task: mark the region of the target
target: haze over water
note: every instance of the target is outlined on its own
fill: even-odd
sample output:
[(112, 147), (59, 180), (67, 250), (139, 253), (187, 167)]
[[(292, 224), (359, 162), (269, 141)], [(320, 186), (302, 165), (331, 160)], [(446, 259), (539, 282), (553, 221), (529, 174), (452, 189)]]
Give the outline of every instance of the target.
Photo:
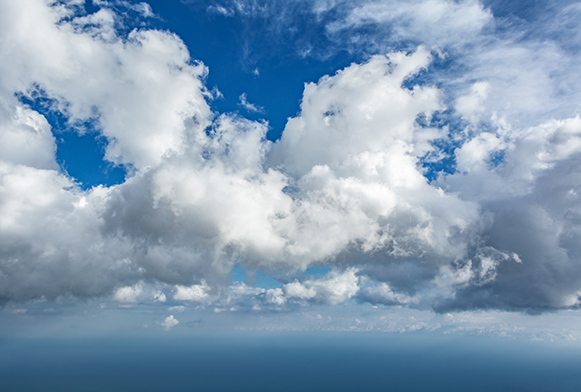
[(405, 334), (343, 333), (309, 334), (303, 333), (235, 333), (228, 336), (207, 334), (185, 338), (164, 337), (155, 339), (124, 337), (120, 338), (4, 340), (0, 343), (0, 387), (6, 391), (169, 391), (330, 391), (410, 391), (476, 391), (575, 391), (581, 381), (579, 348), (550, 342), (527, 342), (478, 336), (436, 336), (420, 333)]

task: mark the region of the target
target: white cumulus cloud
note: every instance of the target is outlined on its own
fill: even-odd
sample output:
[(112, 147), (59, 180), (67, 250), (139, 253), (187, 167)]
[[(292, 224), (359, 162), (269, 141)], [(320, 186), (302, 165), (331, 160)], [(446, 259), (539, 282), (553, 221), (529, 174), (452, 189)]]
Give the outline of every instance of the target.
[(164, 320), (161, 324), (165, 331), (169, 331), (178, 324), (179, 324), (179, 320), (175, 319), (173, 315), (171, 315), (164, 319)]

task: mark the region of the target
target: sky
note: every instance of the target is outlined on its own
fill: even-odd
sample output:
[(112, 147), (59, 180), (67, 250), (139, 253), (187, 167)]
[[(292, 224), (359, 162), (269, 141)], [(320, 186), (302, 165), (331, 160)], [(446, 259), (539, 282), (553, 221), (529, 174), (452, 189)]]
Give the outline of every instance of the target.
[(20, 0), (0, 0), (0, 342), (7, 359), (10, 339), (138, 336), (144, 339), (186, 339), (213, 331), (229, 337), (243, 331), (259, 334), (301, 332), (312, 335), (372, 333), (407, 336), (491, 338), (497, 348), (510, 339), (578, 344), (581, 297), (581, 79), (578, 66), (581, 62), (580, 1), (379, 0)]

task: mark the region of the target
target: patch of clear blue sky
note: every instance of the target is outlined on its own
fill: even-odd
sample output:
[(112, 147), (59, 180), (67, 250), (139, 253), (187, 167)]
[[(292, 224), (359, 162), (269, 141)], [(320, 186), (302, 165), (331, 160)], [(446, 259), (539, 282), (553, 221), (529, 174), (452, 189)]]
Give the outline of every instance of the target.
[(266, 274), (259, 270), (251, 270), (238, 265), (233, 268), (231, 276), (233, 282), (243, 282), (251, 286), (267, 289), (276, 288), (280, 287), (284, 284), (291, 282), (297, 279), (301, 280), (306, 279), (321, 278), (333, 269), (328, 266), (322, 265), (309, 267), (303, 272), (299, 272), (289, 275), (283, 271)]
[[(186, 44), (193, 59), (200, 60), (209, 68), (207, 88), (217, 87), (225, 96), (210, 103), (218, 113), (237, 112), (249, 119), (267, 119), (271, 128), (267, 136), (271, 141), (279, 138), (289, 117), (297, 116), (305, 82), (315, 82), (324, 75), (331, 74), (355, 61), (360, 60), (358, 56), (343, 50), (338, 51), (327, 57), (300, 55), (301, 44), (324, 46), (328, 42), (323, 26), (313, 20), (314, 16), (308, 12), (292, 14), (293, 19), (289, 29), (298, 29), (297, 33), (275, 31), (271, 17), (258, 16), (230, 17), (206, 11), (211, 2), (195, 2), (187, 6), (179, 1), (148, 0), (153, 10), (161, 19), (152, 21), (152, 27), (170, 30), (178, 35)], [(239, 106), (239, 96), (245, 92), (249, 102), (265, 108), (264, 113), (249, 113)]]
[(558, 3), (570, 3), (570, 0), (552, 2), (548, 2), (545, 0), (521, 0), (512, 2), (508, 2), (503, 0), (482, 0), (483, 4), (492, 11), (494, 16), (498, 18), (506, 18), (513, 19), (516, 17), (523, 20), (531, 21), (535, 21), (542, 15), (546, 14), (546, 11)]
[(18, 97), (21, 102), (28, 105), (34, 110), (44, 115), (51, 126), (56, 140), (57, 151), (56, 158), (61, 170), (76, 180), (83, 189), (87, 189), (97, 185), (109, 186), (121, 183), (125, 180), (126, 172), (125, 168), (104, 160), (105, 149), (107, 141), (98, 131), (95, 120), (77, 124), (71, 124), (66, 115), (57, 108), (57, 103), (54, 99), (48, 98), (42, 89), (36, 88), (24, 94), (19, 94)]

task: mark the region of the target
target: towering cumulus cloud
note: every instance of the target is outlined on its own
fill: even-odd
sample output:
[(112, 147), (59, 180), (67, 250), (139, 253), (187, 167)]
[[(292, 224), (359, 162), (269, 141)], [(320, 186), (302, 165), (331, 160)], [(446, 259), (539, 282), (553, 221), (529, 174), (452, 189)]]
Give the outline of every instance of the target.
[[(317, 1), (310, 12), (324, 20), (334, 7), (342, 7), (325, 27), (330, 41), (374, 23), (380, 33), (389, 24), (393, 39), (414, 43), (414, 49), (376, 54), (305, 86), (299, 113), (288, 121), (279, 141), (267, 141), (268, 124), (246, 119), (237, 114), (212, 112), (207, 101), (213, 96), (205, 87), (206, 66), (191, 59), (183, 42), (173, 33), (149, 29), (125, 31), (121, 14), (109, 2), (92, 2), (99, 10), (88, 14), (82, 1), (0, 0), (0, 302), (99, 296), (131, 304), (145, 300), (253, 305), (253, 309), (278, 309), (298, 302), (337, 305), (350, 299), (384, 305), (396, 304), (445, 311), (457, 309), (487, 308), (538, 311), (578, 306), (581, 292), (581, 120), (573, 115), (556, 120), (539, 113), (533, 125), (519, 120), (527, 110), (496, 105), (509, 82), (492, 69), (482, 71), (482, 56), (470, 44), (498, 45), (481, 33), (493, 24), (493, 14), (477, 1), (419, 1), (417, 7), (397, 7), (408, 28), (399, 26), (392, 9), (380, 2), (354, 2), (350, 7)], [(28, 103), (36, 97), (46, 98), (72, 129), (91, 122), (106, 141), (105, 160), (131, 168), (123, 184), (82, 189), (56, 162), (56, 139), (47, 119)], [(243, 283), (228, 286), (233, 267), (237, 266), (289, 278), (273, 289), (253, 288)], [(446, 57), (437, 43), (457, 57), (461, 47), (472, 47), (463, 80), (456, 80), (432, 64)], [(321, 264), (332, 268), (326, 276), (293, 280), (293, 274)], [(145, 19), (153, 12), (146, 4), (122, 3)], [(233, 18), (237, 10), (217, 2), (210, 10)], [(167, 331), (179, 322), (170, 315), (163, 324)], [(369, 36), (374, 48), (383, 48), (380, 38)], [(541, 79), (550, 84), (553, 74), (549, 67)], [(500, 56), (500, 45), (489, 50)], [(461, 40), (449, 39), (461, 31)], [(438, 164), (447, 170), (434, 172)]]

